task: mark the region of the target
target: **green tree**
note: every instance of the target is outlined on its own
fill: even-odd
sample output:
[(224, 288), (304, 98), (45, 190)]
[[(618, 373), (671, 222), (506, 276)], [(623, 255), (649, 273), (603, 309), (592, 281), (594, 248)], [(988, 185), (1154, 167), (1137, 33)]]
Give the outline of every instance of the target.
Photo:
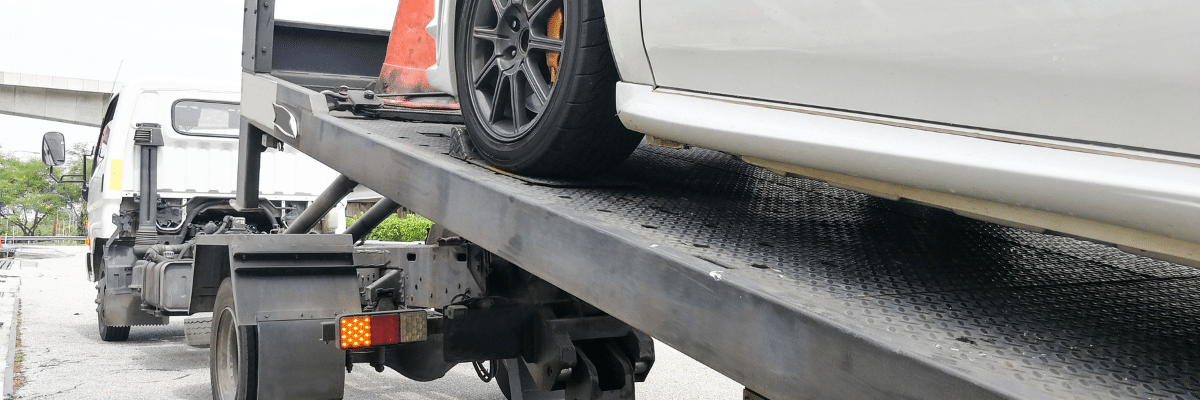
[[(73, 183), (71, 184), (58, 184), (55, 189), (55, 193), (63, 198), (65, 206), (61, 210), (62, 214), (72, 216), (67, 220), (74, 220), (75, 226), (69, 227), (68, 234), (86, 235), (85, 223), (87, 219), (86, 200), (82, 194), (82, 184)], [(68, 159), (64, 169), (66, 174), (82, 176), (82, 178), (75, 177), (71, 180), (86, 180), (92, 167), (90, 163), (91, 146), (84, 142), (77, 142), (72, 145), (68, 152)], [(60, 235), (66, 226), (60, 223)], [(63, 174), (56, 168), (55, 173)], [(89, 164), (85, 170), (85, 163)]]
[[(79, 220), (86, 218), (84, 205), (80, 193), (80, 184), (58, 184), (51, 178), (49, 168), (36, 159), (23, 160), (8, 153), (0, 152), (0, 220), (5, 221), (10, 230), (19, 231), (21, 235), (31, 236), (41, 233), (50, 233), (53, 222), (47, 224), (47, 218), (53, 219), (56, 214), (62, 217), (73, 215)], [(66, 173), (80, 173), (83, 169), (79, 155), (85, 153), (86, 145), (77, 144), (72, 147), (72, 153), (67, 165), (55, 169), (55, 175)], [(60, 232), (64, 231), (61, 223)], [(76, 225), (73, 230), (80, 230)]]

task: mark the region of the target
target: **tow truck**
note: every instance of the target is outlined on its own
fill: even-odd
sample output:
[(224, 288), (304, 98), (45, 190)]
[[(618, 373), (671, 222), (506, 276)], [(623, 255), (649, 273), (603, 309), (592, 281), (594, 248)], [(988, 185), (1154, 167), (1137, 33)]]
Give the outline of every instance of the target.
[[(495, 379), (507, 398), (631, 399), (654, 364), (653, 337), (743, 384), (747, 399), (911, 399), (1199, 398), (1200, 389), (1200, 270), (1124, 252), (1114, 247), (965, 218), (945, 209), (881, 198), (757, 167), (729, 154), (684, 146), (640, 146), (613, 171), (587, 179), (536, 178), (508, 173), (481, 161), (463, 127), (444, 111), (423, 121), (420, 110), (382, 107), (377, 78), (389, 32), (275, 20), (271, 1), (247, 0), (245, 11), (238, 186), (230, 207), (245, 212), (261, 209), (262, 153), (268, 149), (295, 148), (341, 174), (282, 234), (231, 232), (196, 237), (189, 261), (188, 313), (212, 312), (211, 374), (214, 399), (342, 398), (346, 373), (362, 373), (362, 364), (418, 381), (436, 380), (457, 363), (473, 363), (483, 379)], [(364, 243), (365, 233), (400, 205), (436, 222), (424, 243)], [(385, 197), (341, 234), (303, 234), (340, 199), (361, 184)]]

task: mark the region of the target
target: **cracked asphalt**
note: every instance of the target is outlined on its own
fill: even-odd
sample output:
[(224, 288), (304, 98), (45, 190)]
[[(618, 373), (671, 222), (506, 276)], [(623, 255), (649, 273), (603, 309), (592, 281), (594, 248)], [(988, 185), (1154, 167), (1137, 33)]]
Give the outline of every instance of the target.
[[(20, 271), (12, 272), (21, 279), (19, 292), (21, 316), (20, 334), (22, 362), (20, 376), (23, 383), (14, 393), (12, 399), (211, 399), (208, 350), (184, 345), (183, 317), (172, 318), (170, 325), (133, 327), (128, 342), (106, 343), (99, 339), (96, 325), (94, 284), (86, 280), (85, 246), (48, 246), (43, 249), (31, 249)], [(389, 370), (379, 374), (364, 364), (357, 367), (346, 379), (346, 399), (405, 399), (504, 400), (495, 383), (481, 383), (468, 363), (457, 367), (440, 380), (423, 383), (413, 382)], [(740, 399), (742, 386), (660, 343), (656, 343), (657, 362), (647, 381), (636, 387), (639, 399)]]

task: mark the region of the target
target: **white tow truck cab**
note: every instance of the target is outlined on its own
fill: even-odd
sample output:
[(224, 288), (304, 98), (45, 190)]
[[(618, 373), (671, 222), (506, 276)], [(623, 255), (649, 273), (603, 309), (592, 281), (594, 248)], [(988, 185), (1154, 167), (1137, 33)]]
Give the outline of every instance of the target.
[[(88, 239), (109, 238), (116, 227), (107, 217), (128, 209), (138, 196), (140, 155), (133, 135), (139, 123), (158, 123), (165, 141), (159, 151), (157, 170), (158, 197), (162, 203), (156, 223), (162, 233), (180, 232), (186, 222), (181, 219), (201, 205), (195, 199), (232, 199), (236, 181), (239, 110), (237, 85), (218, 82), (179, 80), (147, 80), (128, 83), (108, 106), (94, 155), (94, 171), (88, 179), (88, 212), (93, 217), (88, 224)], [(263, 177), (261, 195), (270, 199), (273, 205), (298, 213), (290, 204), (310, 202), (335, 175), (332, 170), (291, 149), (281, 151), (267, 150), (263, 165), (271, 172)], [(344, 220), (330, 217), (319, 230), (328, 233), (344, 228)]]
[[(189, 315), (191, 261), (185, 244), (198, 235), (238, 232), (253, 234), (283, 231), (336, 175), (331, 169), (292, 149), (274, 145), (263, 149), (260, 208), (236, 210), (230, 203), (235, 194), (240, 116), (239, 96), (236, 83), (189, 80), (140, 80), (127, 83), (109, 102), (89, 164), (93, 166), (84, 185), (87, 210), (88, 277), (97, 282), (99, 331), (103, 340), (125, 340), (131, 325), (165, 324), (169, 315)], [(335, 233), (345, 229), (345, 219), (338, 206), (311, 230), (320, 233)]]

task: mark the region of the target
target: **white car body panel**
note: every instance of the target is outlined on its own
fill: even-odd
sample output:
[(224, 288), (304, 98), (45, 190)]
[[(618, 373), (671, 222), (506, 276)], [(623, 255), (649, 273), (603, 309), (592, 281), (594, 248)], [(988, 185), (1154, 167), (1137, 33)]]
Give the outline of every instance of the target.
[[(140, 153), (133, 143), (133, 129), (137, 123), (158, 123), (162, 128), (164, 146), (160, 148), (157, 181), (160, 198), (186, 199), (198, 196), (233, 199), (236, 188), (238, 140), (236, 136), (224, 137), (186, 135), (176, 131), (172, 126), (171, 114), (174, 103), (179, 100), (192, 100), (237, 103), (239, 98), (236, 85), (187, 80), (173, 81), (147, 81), (128, 82), (120, 92), (113, 119), (109, 123), (108, 143), (100, 148), (101, 156), (89, 181), (88, 211), (90, 216), (88, 238), (108, 238), (116, 228), (111, 222), (112, 215), (118, 212), (123, 198), (137, 196), (139, 185)], [(282, 152), (269, 149), (263, 153), (260, 193), (265, 199), (290, 201), (313, 201), (336, 176), (336, 172), (289, 147)], [(337, 230), (345, 229), (345, 218), (336, 218)]]
[(704, 0), (688, 2), (687, 6), (664, 0), (642, 0), (641, 10), (646, 47), (658, 86), (1010, 132), (1200, 156), (1200, 72), (1200, 3), (1180, 0), (1146, 2), (1129, 0), (1095, 2), (1088, 0), (1045, 1), (1023, 0), (862, 2), (757, 0), (737, 2)]
[(654, 85), (652, 69), (643, 43), (641, 13), (640, 8), (641, 0), (604, 0), (603, 5), (611, 49), (621, 81), (647, 85)]
[(426, 28), (427, 33), (434, 39), (436, 62), (426, 70), (426, 77), (431, 87), (454, 97), (458, 97), (457, 86), (455, 82), (454, 52), (454, 36), (456, 8), (457, 1), (451, 0), (434, 0), (434, 15)]

